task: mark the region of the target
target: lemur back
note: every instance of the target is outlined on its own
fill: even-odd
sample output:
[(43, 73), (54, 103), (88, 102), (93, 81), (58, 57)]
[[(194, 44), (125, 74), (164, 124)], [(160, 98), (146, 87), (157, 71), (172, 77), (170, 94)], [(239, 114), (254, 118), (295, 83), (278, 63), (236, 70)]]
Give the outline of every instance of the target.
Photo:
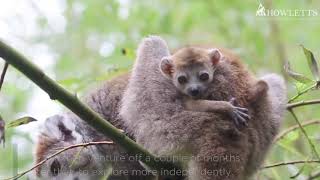
[[(70, 149), (48, 161), (43, 165), (36, 169), (36, 174), (39, 179), (77, 179), (81, 180), (92, 179), (97, 179), (108, 176), (112, 167), (113, 172), (127, 171), (129, 175), (111, 175), (108, 179), (112, 180), (119, 179), (152, 179), (152, 176), (143, 176), (135, 175), (133, 171), (141, 171), (145, 169), (136, 161), (129, 161), (127, 152), (116, 144), (108, 145), (96, 145), (83, 148), (81, 147)], [(36, 163), (40, 162), (50, 155), (65, 147), (76, 144), (95, 141), (110, 141), (110, 139), (102, 135), (88, 125), (74, 114), (70, 112), (67, 112), (47, 118), (42, 128), (37, 145), (36, 154)], [(100, 87), (87, 94), (84, 100), (91, 108), (119, 129), (123, 129), (123, 124), (121, 119), (118, 114), (120, 104), (120, 100), (127, 84), (129, 75), (125, 74), (105, 83)], [(126, 158), (119, 160), (120, 156)]]

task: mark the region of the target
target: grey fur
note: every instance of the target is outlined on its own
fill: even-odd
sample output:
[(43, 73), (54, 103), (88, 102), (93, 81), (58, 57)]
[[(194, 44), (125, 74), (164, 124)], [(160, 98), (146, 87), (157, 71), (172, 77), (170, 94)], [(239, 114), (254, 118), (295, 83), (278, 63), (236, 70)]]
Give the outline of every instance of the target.
[[(38, 178), (43, 179), (53, 179), (57, 180), (72, 179), (86, 180), (87, 179), (99, 179), (105, 176), (111, 168), (115, 171), (126, 170), (130, 173), (134, 173), (133, 170), (141, 171), (145, 169), (140, 165), (138, 161), (129, 161), (128, 156), (126, 151), (115, 144), (109, 145), (89, 146), (82, 149), (81, 147), (68, 150), (52, 159), (51, 159), (38, 169)], [(99, 133), (71, 112), (67, 112), (62, 114), (53, 116), (47, 119), (41, 129), (41, 133), (39, 139), (36, 157), (39, 161), (54, 153), (61, 148), (76, 144), (94, 141), (100, 141), (109, 140), (108, 138)], [(120, 100), (128, 80), (128, 75), (124, 75), (104, 84), (100, 87), (88, 94), (85, 98), (85, 102), (95, 111), (100, 114), (118, 128), (122, 129), (122, 122), (118, 115)], [(111, 180), (122, 179), (128, 179), (132, 180), (137, 179), (154, 179), (150, 176), (114, 175), (108, 178)], [(51, 172), (54, 165), (61, 168), (58, 174), (54, 174)], [(127, 160), (118, 160), (120, 156), (125, 157)], [(75, 156), (79, 153), (78, 160), (74, 160)], [(113, 160), (107, 160), (104, 158), (116, 158)]]

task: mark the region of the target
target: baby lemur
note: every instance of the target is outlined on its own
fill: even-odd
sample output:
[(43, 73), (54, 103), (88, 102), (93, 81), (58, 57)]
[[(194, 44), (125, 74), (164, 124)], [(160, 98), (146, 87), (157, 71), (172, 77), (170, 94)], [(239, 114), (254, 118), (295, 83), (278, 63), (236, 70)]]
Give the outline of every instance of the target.
[[(206, 49), (195, 47), (187, 47), (179, 50), (171, 56), (163, 57), (160, 63), (160, 70), (165, 77), (169, 78), (180, 92), (186, 97), (185, 104), (187, 109), (196, 111), (219, 112), (228, 113), (234, 121), (237, 126), (242, 125), (247, 125), (247, 120), (249, 119), (248, 110), (245, 108), (238, 107), (233, 104), (235, 99), (233, 97), (230, 102), (224, 101), (208, 101), (210, 96), (215, 84), (212, 82), (214, 78), (214, 72), (219, 62), (223, 60), (223, 56), (218, 49)], [(251, 94), (257, 97), (264, 95), (268, 86), (262, 81), (256, 85), (265, 84), (265, 86), (261, 87), (263, 91), (258, 92)], [(218, 91), (224, 90), (222, 89)]]
[[(143, 40), (138, 49), (137, 56), (127, 88), (123, 96), (120, 114), (127, 132), (134, 136), (137, 142), (156, 155), (165, 156), (184, 156), (182, 162), (185, 168), (189, 172), (188, 179), (195, 180), (217, 179), (244, 180), (251, 176), (261, 164), (272, 141), (277, 132), (285, 109), (286, 97), (285, 85), (282, 78), (273, 74), (265, 76), (259, 81), (245, 69), (239, 59), (227, 50), (219, 49), (224, 58), (218, 58), (217, 51), (201, 50), (201, 55), (208, 54), (207, 58), (185, 59), (191, 55), (185, 53), (188, 49), (178, 51), (172, 58), (163, 58), (170, 55), (167, 45), (161, 38), (153, 36)], [(224, 113), (216, 113), (215, 101), (227, 101), (233, 98), (237, 100), (239, 107), (248, 108), (251, 119), (248, 123), (248, 128), (236, 128), (228, 115)], [(194, 101), (201, 102), (203, 98), (210, 101), (204, 102), (214, 104), (209, 107), (215, 112), (205, 112), (194, 111), (190, 111), (185, 108), (185, 94), (194, 98), (186, 98)], [(241, 109), (237, 113), (239, 119), (247, 117), (247, 113)], [(227, 112), (234, 112), (238, 109), (225, 102), (218, 102), (228, 104)], [(199, 87), (200, 79), (208, 79), (207, 86)], [(187, 69), (191, 61), (199, 64), (194, 67)], [(178, 61), (175, 65), (175, 60), (182, 57), (183, 61)], [(181, 67), (187, 67), (185, 71), (178, 70)], [(189, 77), (193, 83), (188, 84)], [(256, 97), (255, 92), (261, 95)], [(161, 75), (160, 68), (163, 73), (165, 76)], [(204, 90), (204, 87), (211, 87)], [(211, 63), (203, 63), (208, 61)]]

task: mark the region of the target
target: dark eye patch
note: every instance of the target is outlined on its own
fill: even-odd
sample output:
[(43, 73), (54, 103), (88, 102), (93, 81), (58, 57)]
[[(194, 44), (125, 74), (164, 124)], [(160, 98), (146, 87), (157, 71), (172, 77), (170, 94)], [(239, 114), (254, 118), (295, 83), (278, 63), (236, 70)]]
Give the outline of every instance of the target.
[(187, 79), (186, 76), (182, 75), (177, 78), (177, 79), (180, 84), (183, 84), (187, 83)]
[(75, 139), (76, 138), (72, 136), (72, 131), (67, 128), (62, 122), (59, 122), (58, 127), (61, 132), (62, 133), (64, 138), (62, 139), (65, 141), (71, 141)]
[(202, 72), (199, 76), (199, 79), (202, 81), (207, 81), (209, 78), (209, 74), (205, 72), (203, 74)]
[(53, 176), (57, 176), (58, 175), (60, 170), (61, 170), (61, 166), (58, 160), (56, 158), (52, 163), (50, 167), (50, 172), (51, 172)]

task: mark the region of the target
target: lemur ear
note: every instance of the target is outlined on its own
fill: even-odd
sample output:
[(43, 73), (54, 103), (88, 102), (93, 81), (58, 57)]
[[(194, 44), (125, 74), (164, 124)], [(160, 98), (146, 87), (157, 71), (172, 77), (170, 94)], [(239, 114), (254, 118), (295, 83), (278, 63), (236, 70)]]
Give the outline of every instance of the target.
[(173, 65), (172, 60), (170, 56), (166, 56), (162, 58), (160, 64), (160, 70), (162, 74), (166, 77), (171, 79), (173, 74)]
[(214, 66), (222, 59), (222, 55), (220, 51), (218, 49), (214, 48), (215, 49), (211, 49), (210, 48), (209, 53), (210, 60), (213, 66)]

